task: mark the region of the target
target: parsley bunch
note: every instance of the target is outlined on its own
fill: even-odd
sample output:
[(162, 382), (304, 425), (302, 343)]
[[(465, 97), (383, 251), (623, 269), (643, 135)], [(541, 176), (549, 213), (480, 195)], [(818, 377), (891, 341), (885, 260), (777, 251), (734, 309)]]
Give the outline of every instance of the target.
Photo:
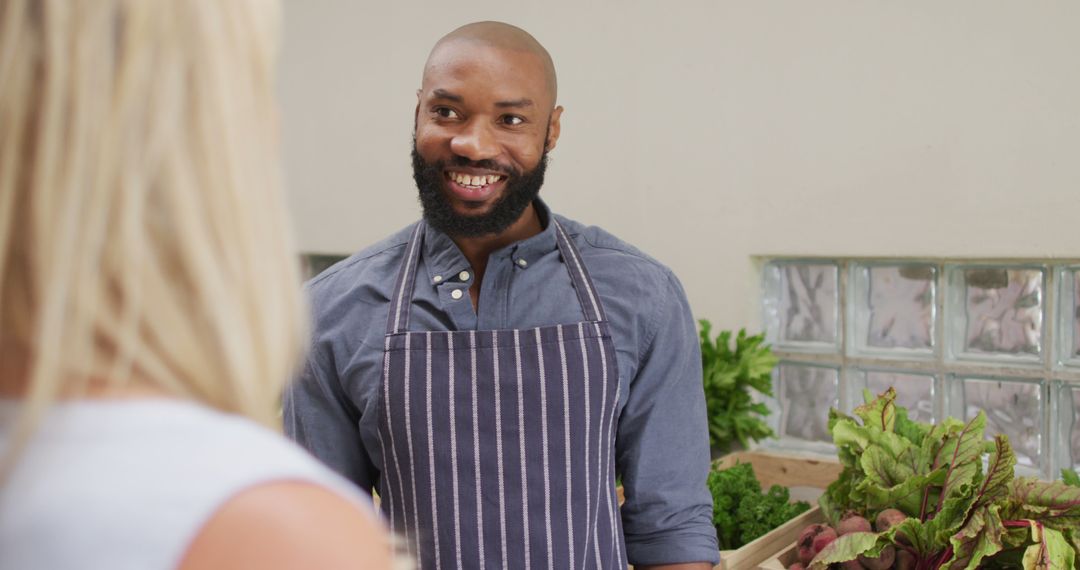
[(720, 550), (736, 549), (763, 535), (810, 508), (807, 502), (791, 503), (788, 489), (775, 484), (764, 494), (751, 464), (741, 463), (726, 469), (711, 471), (706, 482), (714, 500), (713, 523), (716, 528)]
[(714, 342), (711, 337), (711, 326), (708, 320), (700, 320), (700, 341), (703, 369), (703, 380), (707, 409), (711, 448), (727, 453), (737, 441), (744, 448), (748, 448), (750, 440), (758, 441), (773, 436), (773, 431), (763, 420), (770, 413), (765, 404), (753, 402), (752, 390), (772, 397), (772, 371), (778, 360), (764, 340), (764, 334), (749, 336), (741, 329), (735, 338), (735, 347), (731, 348), (732, 332), (726, 331), (720, 332)]

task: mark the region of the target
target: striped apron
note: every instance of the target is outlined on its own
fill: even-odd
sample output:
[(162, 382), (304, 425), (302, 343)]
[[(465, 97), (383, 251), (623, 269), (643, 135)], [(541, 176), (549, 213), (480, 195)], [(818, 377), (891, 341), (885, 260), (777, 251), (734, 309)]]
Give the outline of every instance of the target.
[(554, 218), (560, 254), (569, 271), (586, 321), (524, 330), (408, 331), (409, 315), (425, 224), (420, 222), (412, 234), (397, 280), (388, 318), (380, 409), (379, 432), (383, 469), (377, 488), (392, 530), (409, 544), (421, 569), (480, 568), (542, 570), (627, 568), (623, 536), (615, 492), (614, 439), (619, 385), (615, 351), (600, 301), (578, 251)]

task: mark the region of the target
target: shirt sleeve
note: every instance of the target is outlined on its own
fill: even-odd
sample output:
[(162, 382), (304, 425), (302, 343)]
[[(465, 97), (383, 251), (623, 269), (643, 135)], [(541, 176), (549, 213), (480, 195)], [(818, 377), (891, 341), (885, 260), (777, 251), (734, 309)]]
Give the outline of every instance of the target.
[(309, 356), (299, 376), (285, 390), (283, 402), (283, 424), (286, 435), (295, 441), (332, 469), (370, 493), (377, 476), (377, 472), (362, 443), (358, 427), (360, 413), (344, 392), (336, 370), (319, 351), (317, 347)]
[(630, 380), (628, 397), (619, 419), (616, 445), (617, 463), (626, 498), (621, 510), (629, 562), (634, 565), (692, 562), (719, 562), (717, 540), (712, 521), (712, 499), (706, 484), (710, 461), (710, 453), (700, 351), (696, 328), (684, 291), (675, 277), (668, 272), (667, 287), (657, 301), (646, 343), (635, 377)]

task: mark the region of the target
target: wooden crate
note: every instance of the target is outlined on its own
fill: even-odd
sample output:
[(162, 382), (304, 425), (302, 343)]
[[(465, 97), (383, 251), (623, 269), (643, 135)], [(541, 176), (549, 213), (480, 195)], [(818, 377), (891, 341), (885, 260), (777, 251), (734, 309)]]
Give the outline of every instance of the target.
[(797, 544), (793, 542), (775, 555), (770, 557), (761, 563), (755, 570), (784, 570), (794, 563), (798, 561)]
[[(813, 504), (824, 489), (838, 477), (842, 468), (835, 459), (812, 456), (796, 456), (758, 451), (746, 451), (729, 454), (718, 461), (718, 466), (723, 469), (739, 463), (751, 463), (764, 490), (775, 484), (791, 488), (793, 500), (807, 500)], [(808, 525), (824, 521), (824, 516), (816, 505), (812, 509), (798, 516), (763, 536), (736, 550), (721, 552), (721, 561), (716, 570), (781, 570), (794, 561), (793, 556), (794, 544), (802, 530)]]
[(786, 568), (788, 564), (777, 566), (778, 553), (782, 553), (793, 548), (798, 536), (805, 527), (811, 524), (824, 522), (825, 518), (819, 507), (815, 506), (812, 509), (790, 520), (786, 523), (753, 541), (736, 550), (721, 552), (721, 565), (715, 566), (716, 570), (734, 570), (781, 569)]
[(753, 467), (756, 475), (764, 490), (775, 484), (790, 487), (807, 487), (823, 490), (839, 476), (842, 468), (836, 458), (825, 458), (818, 456), (783, 455), (777, 453), (761, 451), (739, 451), (724, 456), (717, 461), (719, 468), (727, 468), (739, 463), (750, 463)]

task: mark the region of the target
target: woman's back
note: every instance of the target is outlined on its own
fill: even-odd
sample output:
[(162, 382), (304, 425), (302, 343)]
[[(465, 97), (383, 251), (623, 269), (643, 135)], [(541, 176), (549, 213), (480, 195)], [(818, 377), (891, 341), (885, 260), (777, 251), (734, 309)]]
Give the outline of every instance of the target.
[[(47, 414), (0, 491), (0, 568), (37, 569), (130, 569), (149, 570), (177, 568), (201, 530), (227, 502), (244, 492), (274, 482), (312, 483), (349, 499), (370, 513), (370, 501), (297, 447), (251, 421), (178, 400), (140, 399), (136, 400), (91, 400), (57, 404)], [(7, 401), (0, 403), (0, 426), (10, 425), (17, 404)], [(0, 456), (10, 435), (0, 427)]]
[(392, 559), (389, 538), (367, 504), (294, 447), (252, 424), (275, 425), (282, 387), (309, 341), (299, 271), (282, 189), (278, 124), (274, 94), (280, 6), (276, 0), (0, 0), (0, 403), (8, 399), (0, 419), (0, 569), (262, 569), (389, 568)]

